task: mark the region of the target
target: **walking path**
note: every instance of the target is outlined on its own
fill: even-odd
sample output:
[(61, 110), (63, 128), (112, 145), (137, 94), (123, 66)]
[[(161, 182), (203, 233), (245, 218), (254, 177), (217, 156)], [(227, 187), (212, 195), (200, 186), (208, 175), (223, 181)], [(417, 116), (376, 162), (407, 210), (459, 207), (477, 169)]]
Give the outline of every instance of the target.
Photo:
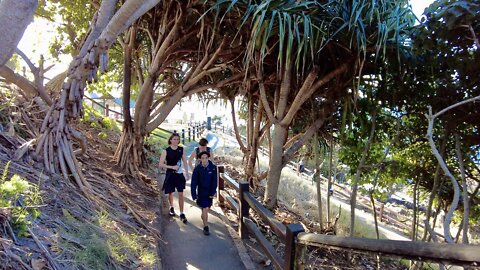
[[(206, 237), (203, 233), (203, 224), (201, 218), (201, 211), (191, 199), (190, 186), (190, 180), (187, 180), (187, 187), (184, 192), (185, 200), (184, 212), (188, 220), (187, 225), (180, 221), (179, 216), (178, 201), (175, 197), (174, 204), (176, 215), (174, 218), (167, 215), (163, 214), (163, 252), (162, 257), (164, 269), (172, 269), (176, 270), (189, 269), (207, 269), (212, 270), (219, 269), (254, 269), (253, 265), (240, 240), (228, 225), (221, 209), (215, 206), (212, 207), (209, 216), (209, 221), (210, 235)], [(206, 137), (210, 141), (209, 145), (213, 150), (218, 145), (219, 138), (209, 132)], [(192, 152), (196, 144), (190, 142), (186, 147), (187, 158)], [(160, 182), (164, 182), (162, 178)]]

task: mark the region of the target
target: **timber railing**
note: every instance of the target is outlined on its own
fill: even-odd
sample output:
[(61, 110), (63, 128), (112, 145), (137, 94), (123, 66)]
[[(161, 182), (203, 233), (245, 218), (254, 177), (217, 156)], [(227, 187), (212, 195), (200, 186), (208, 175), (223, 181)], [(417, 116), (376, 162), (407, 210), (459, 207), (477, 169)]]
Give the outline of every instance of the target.
[[(407, 259), (436, 262), (446, 264), (469, 266), (480, 266), (480, 246), (474, 245), (420, 242), (363, 238), (345, 237), (309, 233), (305, 233), (302, 224), (291, 224), (285, 225), (276, 219), (274, 215), (258, 201), (249, 190), (249, 183), (245, 181), (237, 181), (226, 174), (223, 166), (218, 165), (219, 174), (217, 195), (220, 206), (228, 205), (237, 213), (239, 226), (238, 231), (240, 238), (246, 239), (250, 233), (261, 246), (267, 256), (272, 262), (276, 269), (303, 269), (307, 266), (306, 257), (306, 248), (318, 247), (349, 250), (355, 252), (380, 254)], [(274, 246), (263, 234), (260, 229), (250, 217), (251, 210), (261, 219), (263, 223), (267, 224), (285, 247), (283, 256), (279, 255)], [(228, 186), (236, 194), (232, 196), (224, 188)]]
[[(180, 130), (174, 130), (172, 131), (158, 127), (156, 128), (170, 135), (166, 137), (152, 132), (151, 135), (165, 139), (168, 139), (169, 136), (174, 133), (178, 133), (180, 136), (183, 144), (185, 144), (187, 140), (188, 142), (197, 140), (195, 139), (200, 137), (201, 135), (206, 128), (206, 124), (201, 122), (190, 122), (187, 129), (184, 128)], [(98, 106), (103, 109), (103, 114), (107, 117), (113, 114), (115, 119), (120, 122), (122, 121), (123, 117), (123, 113), (113, 110), (109, 108), (108, 104), (105, 105), (100, 103), (89, 97), (85, 96), (84, 98), (90, 101), (94, 104)]]

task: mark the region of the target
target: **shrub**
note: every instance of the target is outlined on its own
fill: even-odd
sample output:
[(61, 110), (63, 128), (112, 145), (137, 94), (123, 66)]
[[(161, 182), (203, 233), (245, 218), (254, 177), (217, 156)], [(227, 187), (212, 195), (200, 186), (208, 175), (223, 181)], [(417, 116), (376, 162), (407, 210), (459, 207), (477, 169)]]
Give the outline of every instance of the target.
[(28, 230), (27, 226), (31, 223), (30, 218), (34, 219), (40, 217), (40, 211), (36, 208), (30, 207), (40, 203), (41, 199), (38, 186), (31, 184), (22, 177), (15, 174), (9, 179), (7, 179), (8, 169), (10, 162), (8, 162), (4, 169), (0, 183), (0, 207), (5, 207), (11, 209), (11, 217), (10, 222), (17, 233), (17, 235), (23, 237), (28, 235)]

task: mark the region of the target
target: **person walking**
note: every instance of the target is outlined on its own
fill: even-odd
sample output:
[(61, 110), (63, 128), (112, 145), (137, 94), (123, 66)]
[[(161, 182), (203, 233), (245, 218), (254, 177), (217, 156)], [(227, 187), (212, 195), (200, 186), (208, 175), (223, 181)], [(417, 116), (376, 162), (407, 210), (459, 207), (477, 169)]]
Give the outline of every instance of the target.
[(297, 173), (297, 175), (299, 175), (305, 171), (305, 168), (304, 161), (302, 158), (298, 164)]
[[(176, 215), (174, 210), (173, 203), (175, 189), (177, 190), (178, 196), (178, 201), (180, 213), (180, 219), (183, 223), (187, 223), (187, 219), (184, 212), (184, 198), (183, 191), (186, 185), (186, 181), (189, 177), (189, 172), (185, 154), (183, 147), (179, 147), (180, 137), (178, 133), (173, 133), (168, 140), (169, 147), (162, 151), (160, 158), (159, 165), (160, 169), (166, 169), (166, 174), (164, 183), (162, 188), (167, 195), (168, 193), (168, 200), (170, 205), (169, 214), (171, 217)], [(184, 171), (186, 174), (186, 178), (183, 173)]]
[[(205, 152), (209, 153), (210, 157), (209, 159), (213, 162), (214, 156), (213, 157), (213, 152), (211, 148), (207, 146), (209, 141), (205, 138), (201, 138), (199, 141), (199, 146), (194, 149), (194, 150), (189, 157), (188, 161), (189, 166), (192, 170), (192, 174), (194, 169), (199, 163), (200, 165), (200, 154), (201, 152)], [(193, 161), (195, 158), (195, 165), (193, 165)]]
[(199, 154), (201, 162), (195, 168), (192, 175), (191, 190), (192, 198), (202, 210), (201, 217), (203, 224), (203, 232), (206, 236), (210, 234), (209, 230), (208, 221), (208, 213), (211, 206), (213, 202), (213, 198), (216, 194), (217, 182), (217, 168), (210, 159), (210, 153), (204, 151)]

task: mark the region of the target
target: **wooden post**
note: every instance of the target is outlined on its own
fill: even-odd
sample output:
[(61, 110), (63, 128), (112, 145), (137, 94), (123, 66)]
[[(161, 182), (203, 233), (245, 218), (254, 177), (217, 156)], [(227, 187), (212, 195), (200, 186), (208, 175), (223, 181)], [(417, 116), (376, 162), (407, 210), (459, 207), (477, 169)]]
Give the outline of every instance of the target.
[(107, 118), (109, 115), (109, 106), (107, 103), (105, 106), (105, 110), (104, 114)]
[(225, 200), (221, 194), (221, 193), (224, 189), (224, 181), (222, 177), (220, 177), (220, 174), (222, 174), (225, 172), (225, 168), (223, 165), (219, 165), (217, 166), (218, 170), (217, 195), (219, 205), (222, 207), (224, 206), (224, 200)]
[(188, 127), (188, 140), (191, 141), (192, 141), (191, 133), (191, 129), (192, 128)]
[(296, 252), (296, 256), (294, 264), (295, 265), (294, 269), (297, 270), (304, 270), (305, 268), (306, 262), (305, 257), (307, 250), (307, 246), (303, 244), (297, 244), (295, 254)]
[(287, 270), (293, 270), (295, 265), (295, 261), (296, 255), (295, 257), (296, 245), (296, 237), (300, 232), (304, 232), (304, 227), (300, 224), (290, 224), (286, 226), (286, 230), (285, 251), (285, 264), (284, 269)]
[(246, 239), (248, 234), (248, 230), (243, 220), (244, 217), (248, 218), (249, 216), (249, 211), (250, 207), (248, 203), (245, 199), (245, 193), (249, 192), (249, 183), (246, 181), (241, 181), (239, 184), (240, 189), (239, 192), (240, 206), (239, 227), (239, 234), (241, 239)]
[(181, 133), (182, 140), (182, 144), (186, 145), (185, 144), (185, 129), (182, 129), (182, 135)]
[(380, 218), (379, 217), (380, 222), (383, 222), (384, 204), (385, 203), (381, 203), (380, 205), (380, 209), (379, 213), (380, 212), (379, 214)]

